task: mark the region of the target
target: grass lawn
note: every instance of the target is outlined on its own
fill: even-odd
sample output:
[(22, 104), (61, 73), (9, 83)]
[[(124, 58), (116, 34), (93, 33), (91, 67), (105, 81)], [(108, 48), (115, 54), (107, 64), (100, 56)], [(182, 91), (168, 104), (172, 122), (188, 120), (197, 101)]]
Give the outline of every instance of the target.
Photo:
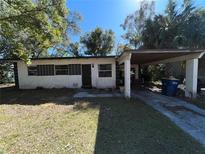
[(192, 103), (197, 106), (201, 108), (205, 109), (205, 96), (204, 95), (194, 100), (192, 100)]
[(0, 122), (0, 148), (3, 153), (87, 153), (85, 154), (94, 153), (118, 153), (116, 154), (125, 153), (167, 153), (165, 154), (182, 153), (205, 153), (205, 149), (201, 145), (159, 113), (142, 103), (136, 100), (129, 101), (121, 98), (97, 98), (78, 100), (72, 99), (73, 91), (68, 89), (54, 90), (29, 90), (25, 91), (9, 89), (1, 89)]

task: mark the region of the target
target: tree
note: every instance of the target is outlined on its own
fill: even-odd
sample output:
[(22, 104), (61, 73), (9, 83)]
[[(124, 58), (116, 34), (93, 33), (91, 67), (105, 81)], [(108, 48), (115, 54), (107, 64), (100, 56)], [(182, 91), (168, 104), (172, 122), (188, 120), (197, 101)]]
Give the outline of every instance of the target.
[(100, 28), (96, 28), (96, 29), (88, 33), (83, 36), (82, 36), (80, 41), (85, 49), (85, 54), (89, 55), (98, 56), (104, 56), (110, 53), (114, 46), (114, 32), (111, 30), (103, 30)]
[(205, 9), (198, 9), (194, 8), (189, 0), (185, 0), (183, 5), (182, 5), (181, 9), (177, 9), (177, 5), (174, 0), (169, 0), (169, 2), (165, 11), (165, 15), (157, 15), (152, 19), (150, 19), (145, 22), (145, 26), (142, 35), (143, 48), (153, 49), (154, 48), (168, 49), (173, 48), (192, 48), (190, 49), (204, 48), (205, 46), (205, 41), (204, 43), (205, 37)]
[(139, 48), (142, 44), (141, 37), (143, 35), (141, 35), (144, 28), (145, 22), (148, 19), (152, 18), (154, 15), (154, 8), (155, 4), (154, 1), (152, 1), (150, 2), (145, 0), (140, 2), (140, 8), (137, 10), (132, 14), (127, 16), (124, 22), (121, 26), (126, 33), (123, 36), (124, 39), (127, 40), (130, 45), (135, 49)]
[(80, 45), (77, 41), (76, 43), (70, 43), (70, 44), (67, 49), (67, 51), (69, 54), (70, 55), (74, 57), (78, 57), (82, 55), (80, 52)]
[(53, 1), (53, 0), (16, 0), (1, 0), (0, 3), (0, 56), (6, 58), (19, 58), (27, 62), (28, 62), (30, 57), (38, 57), (44, 55), (48, 55), (48, 48), (57, 48), (61, 47), (64, 42), (69, 41), (68, 33), (72, 31), (78, 32), (78, 29), (76, 23), (73, 19), (80, 19), (80, 17), (75, 14), (71, 14), (67, 8), (64, 0)]
[(185, 0), (180, 8), (178, 6), (175, 0), (169, 0), (166, 8), (164, 14), (154, 15), (154, 2), (150, 3), (146, 1), (141, 2), (140, 7), (135, 13), (128, 16), (122, 26), (126, 33), (123, 37), (127, 40), (132, 47), (136, 49), (138, 48), (155, 49), (187, 48), (205, 48), (205, 42), (204, 44), (205, 37), (204, 33), (205, 29), (204, 24), (205, 26), (205, 8), (197, 9), (192, 5), (191, 0)]
[(116, 53), (114, 53), (118, 56), (120, 56), (123, 52), (127, 50), (131, 50), (131, 47), (127, 44), (123, 45), (125, 44), (118, 44), (117, 47)]
[(9, 83), (14, 82), (14, 74), (13, 70), (12, 65), (13, 64), (9, 63), (0, 62), (0, 84), (5, 83)]
[(183, 38), (184, 38), (182, 43), (184, 47), (186, 47), (194, 49), (198, 49), (205, 48), (205, 8), (201, 9), (197, 9), (190, 15), (189, 20), (186, 21), (183, 26), (184, 26), (184, 29), (182, 34)]

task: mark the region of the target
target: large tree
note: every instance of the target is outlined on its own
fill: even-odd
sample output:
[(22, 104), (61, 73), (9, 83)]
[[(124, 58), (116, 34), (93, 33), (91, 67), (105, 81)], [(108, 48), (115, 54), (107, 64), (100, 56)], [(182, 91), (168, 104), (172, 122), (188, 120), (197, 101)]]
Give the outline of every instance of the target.
[(81, 37), (81, 42), (85, 50), (85, 54), (89, 55), (98, 56), (104, 56), (111, 53), (112, 50), (114, 46), (114, 32), (111, 30), (103, 30), (100, 28), (96, 28), (96, 29), (88, 33)]
[(69, 32), (73, 31), (77, 32), (79, 30), (76, 24), (75, 20), (80, 18), (80, 16), (76, 16), (76, 14), (71, 14), (67, 8), (64, 0), (57, 0), (59, 1), (51, 0), (1, 0), (0, 3), (0, 56), (6, 58), (20, 58), (28, 62), (29, 58), (34, 57), (44, 56), (48, 55), (48, 49), (51, 48), (55, 49), (63, 46), (67, 42), (69, 41)]
[(152, 1), (145, 0), (140, 2), (139, 9), (137, 9), (134, 13), (127, 16), (124, 22), (121, 26), (125, 32), (125, 33), (123, 36), (123, 37), (131, 47), (135, 49), (139, 48), (142, 44), (141, 37), (143, 36), (141, 35), (143, 30), (144, 30), (145, 21), (148, 19), (153, 17), (154, 15), (154, 11), (155, 3), (156, 2)]
[(157, 15), (152, 19), (147, 20), (144, 29), (142, 33), (142, 36), (143, 48), (204, 48), (205, 46), (205, 9), (198, 9), (194, 8), (189, 0), (185, 0), (181, 8), (182, 9), (178, 9), (176, 2), (173, 0), (169, 0), (169, 2), (165, 11), (165, 15)]
[(205, 8), (198, 9), (192, 6), (191, 0), (184, 0), (182, 5), (179, 7), (175, 0), (169, 0), (166, 8), (163, 14), (154, 15), (154, 2), (150, 2), (146, 1), (141, 2), (140, 7), (135, 13), (130, 15), (126, 18), (124, 23), (122, 26), (126, 33), (123, 37), (127, 40), (129, 45), (136, 49), (139, 48), (150, 48), (148, 49), (159, 48), (163, 49), (172, 48), (204, 48), (205, 46)]

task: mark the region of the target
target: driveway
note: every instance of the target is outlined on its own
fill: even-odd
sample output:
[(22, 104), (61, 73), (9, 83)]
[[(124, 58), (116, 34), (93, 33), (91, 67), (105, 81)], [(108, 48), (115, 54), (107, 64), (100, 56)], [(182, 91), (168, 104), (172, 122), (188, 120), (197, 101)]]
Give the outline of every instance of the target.
[(166, 116), (178, 126), (193, 137), (205, 147), (205, 110), (199, 108), (193, 105), (181, 100), (177, 99), (178, 98), (168, 97), (163, 95), (157, 94), (147, 91), (140, 91), (132, 93), (132, 96), (141, 100), (146, 103), (146, 104), (151, 106), (155, 109), (162, 113), (162, 114)]

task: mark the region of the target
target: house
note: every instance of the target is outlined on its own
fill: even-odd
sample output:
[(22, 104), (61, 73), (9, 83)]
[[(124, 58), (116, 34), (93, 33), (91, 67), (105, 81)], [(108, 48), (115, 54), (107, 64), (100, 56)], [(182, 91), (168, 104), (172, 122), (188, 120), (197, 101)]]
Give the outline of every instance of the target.
[[(185, 95), (188, 97), (196, 97), (197, 91), (198, 65), (198, 60), (205, 54), (204, 50), (137, 50), (132, 50), (130, 51), (123, 52), (123, 54), (117, 57), (113, 56), (103, 56), (95, 57), (97, 56), (73, 57), (59, 57), (31, 59), (32, 64), (28, 66), (21, 60), (14, 60), (15, 72), (15, 77), (16, 85), (21, 89), (34, 89), (39, 87), (46, 88), (111, 88), (115, 88), (119, 86), (119, 73), (121, 67), (123, 73), (124, 79), (124, 93), (125, 97), (131, 97), (131, 69), (135, 69), (135, 78), (138, 79), (139, 65), (148, 64), (157, 64), (174, 62), (185, 61), (186, 63), (186, 88)], [(202, 68), (204, 72), (205, 69)]]
[(114, 56), (107, 56), (105, 57), (75, 57), (47, 58), (32, 59), (32, 64), (28, 66), (22, 61), (17, 61), (18, 83), (20, 89), (34, 89), (39, 87), (44, 88), (102, 88), (116, 88), (116, 60)]

